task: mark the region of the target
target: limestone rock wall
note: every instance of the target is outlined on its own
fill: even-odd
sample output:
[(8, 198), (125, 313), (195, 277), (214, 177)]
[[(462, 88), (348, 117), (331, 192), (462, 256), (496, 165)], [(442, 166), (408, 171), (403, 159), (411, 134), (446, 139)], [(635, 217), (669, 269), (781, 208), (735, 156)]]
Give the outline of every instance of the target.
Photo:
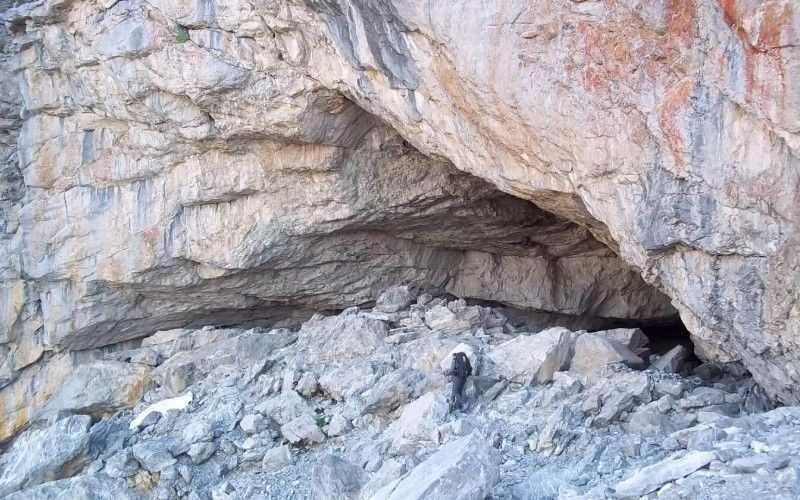
[[(800, 11), (792, 1), (638, 1), (430, 2), (359, 0), (80, 2), (41, 0), (5, 10), (17, 53), (13, 69), (24, 102), (18, 148), (25, 198), (3, 201), (20, 228), (2, 241), (3, 319), (12, 375), (49, 352), (109, 344), (187, 322), (235, 321), (288, 307), (336, 308), (372, 300), (377, 290), (394, 281), (427, 281), (464, 295), (559, 312), (621, 318), (666, 318), (677, 308), (704, 358), (743, 361), (759, 381), (786, 401), (798, 402), (798, 268), (797, 246), (800, 91), (792, 78), (800, 68)], [(8, 185), (20, 186), (7, 166)]]

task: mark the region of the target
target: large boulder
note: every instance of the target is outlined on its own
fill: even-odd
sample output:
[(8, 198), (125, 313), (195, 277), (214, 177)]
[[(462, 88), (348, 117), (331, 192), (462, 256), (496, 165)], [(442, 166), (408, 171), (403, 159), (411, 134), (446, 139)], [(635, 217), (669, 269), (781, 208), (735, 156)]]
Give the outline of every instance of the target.
[(614, 488), (615, 493), (621, 498), (637, 498), (656, 490), (664, 484), (686, 476), (706, 466), (718, 457), (714, 452), (704, 451), (691, 451), (679, 457), (671, 457), (641, 469), (617, 484)]
[(295, 418), (281, 426), (280, 430), (283, 437), (293, 444), (304, 443), (320, 443), (324, 441), (325, 437), (317, 420), (310, 414), (304, 414)]
[(618, 328), (593, 332), (596, 335), (598, 335), (608, 339), (616, 341), (635, 353), (640, 349), (646, 347), (649, 342), (648, 337), (638, 328)]
[(133, 456), (141, 465), (146, 470), (152, 473), (159, 472), (166, 468), (176, 464), (176, 460), (168, 449), (168, 443), (164, 441), (155, 440), (135, 444), (131, 449)]
[(392, 451), (406, 451), (413, 450), (421, 442), (435, 442), (438, 437), (438, 426), (444, 422), (448, 414), (448, 403), (443, 393), (429, 392), (410, 402), (403, 407), (398, 419), (387, 428), (386, 435), (392, 439)]
[(85, 475), (53, 481), (16, 492), (4, 497), (8, 500), (45, 500), (60, 499), (103, 500), (145, 500), (146, 496), (128, 487), (122, 482), (101, 474), (95, 475)]
[(262, 468), (267, 472), (280, 469), (289, 465), (295, 460), (291, 449), (289, 445), (281, 445), (272, 448), (265, 453), (261, 461)]
[(388, 289), (380, 295), (376, 301), (376, 310), (387, 313), (392, 313), (400, 311), (407, 308), (411, 303), (413, 299), (413, 295), (407, 286), (395, 286)]
[(349, 463), (334, 455), (327, 454), (318, 460), (311, 472), (311, 482), (308, 500), (355, 500), (367, 479), (367, 475), (365, 471)]
[(408, 473), (386, 485), (371, 496), (370, 500), (408, 500), (442, 498), (454, 500), (469, 500), (477, 498), (484, 498), (500, 478), (498, 463), (499, 459), (498, 453), (476, 432), (441, 446), (439, 450), (418, 465)]
[(211, 371), (220, 366), (229, 365), (244, 367), (255, 361), (263, 360), (272, 352), (293, 343), (297, 339), (297, 335), (279, 329), (268, 333), (253, 329), (236, 335), (193, 346), (190, 350), (181, 350), (170, 357), (150, 373), (150, 381), (161, 387), (164, 395), (176, 395), (191, 385), (207, 376)]
[(375, 381), (375, 371), (372, 363), (369, 359), (363, 358), (359, 358), (353, 360), (338, 367), (333, 368), (323, 374), (319, 380), (319, 385), (322, 390), (334, 400), (342, 401), (351, 396), (362, 392), (372, 386)]
[(592, 379), (595, 375), (603, 370), (605, 366), (617, 363), (621, 363), (634, 368), (642, 368), (645, 362), (627, 347), (612, 338), (607, 337), (601, 334), (585, 333), (578, 337), (574, 345), (574, 353), (569, 367), (570, 371), (577, 373), (586, 380)]
[(44, 408), (45, 413), (53, 413), (64, 410), (97, 416), (131, 406), (138, 402), (142, 395), (149, 369), (146, 365), (119, 361), (98, 360), (80, 365), (71, 373), (66, 378)]
[(683, 345), (677, 345), (659, 357), (651, 364), (650, 369), (658, 371), (663, 371), (669, 373), (677, 373), (681, 371), (684, 363), (689, 357), (689, 352)]
[(181, 430), (182, 442), (186, 447), (199, 442), (210, 441), (224, 434), (234, 430), (243, 415), (243, 402), (235, 396), (226, 398), (209, 398), (202, 402), (195, 412), (190, 414), (188, 420)]
[(384, 346), (383, 340), (386, 336), (388, 331), (386, 324), (382, 321), (361, 316), (352, 311), (346, 311), (338, 316), (315, 316), (303, 324), (298, 334), (299, 343), (306, 351), (309, 361), (324, 363), (342, 363), (357, 357), (365, 356)]
[(363, 413), (386, 414), (392, 411), (409, 399), (416, 391), (420, 382), (422, 381), (422, 376), (418, 371), (408, 368), (401, 368), (387, 374), (378, 381), (372, 388), (365, 392), (363, 396), (364, 402), (362, 409)]
[(537, 383), (543, 383), (551, 380), (554, 373), (565, 368), (570, 359), (573, 341), (572, 332), (562, 327), (554, 327), (534, 335), (521, 335), (511, 340), (504, 342), (489, 352), (489, 357), (497, 374), (510, 381), (526, 384)]
[(471, 329), (472, 323), (467, 319), (461, 317), (447, 307), (442, 305), (436, 305), (425, 312), (424, 321), (431, 329), (447, 333), (467, 332)]
[(5, 495), (23, 488), (71, 476), (81, 470), (88, 460), (89, 436), (91, 417), (84, 415), (66, 417), (45, 428), (28, 430), (19, 436), (8, 451), (4, 453), (0, 462), (2, 469), (0, 476), (0, 495)]
[(287, 390), (278, 395), (259, 403), (256, 408), (262, 414), (269, 417), (282, 426), (297, 417), (311, 412), (311, 406), (298, 393), (293, 390)]

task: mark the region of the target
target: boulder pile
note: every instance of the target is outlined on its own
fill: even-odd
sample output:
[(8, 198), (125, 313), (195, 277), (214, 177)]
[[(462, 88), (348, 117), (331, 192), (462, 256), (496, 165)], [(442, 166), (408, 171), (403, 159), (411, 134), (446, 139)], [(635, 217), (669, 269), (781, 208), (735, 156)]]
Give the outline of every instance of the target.
[[(800, 495), (800, 407), (775, 408), (744, 372), (733, 365), (696, 364), (682, 345), (660, 354), (649, 352), (648, 339), (638, 328), (587, 332), (555, 327), (536, 332), (507, 318), (502, 309), (416, 293), (405, 287), (394, 287), (378, 299), (375, 309), (350, 308), (334, 316), (313, 316), (297, 330), (214, 328), (163, 331), (146, 339), (141, 346), (88, 362), (68, 376), (31, 426), (10, 444), (0, 460), (0, 492), (13, 498), (52, 498), (63, 493), (90, 498), (239, 499), (244, 498), (385, 499), (459, 498), (550, 498), (727, 497), (748, 490), (760, 498)], [(448, 413), (449, 382), (444, 372), (452, 352), (467, 352), (475, 370), (466, 387), (465, 410)], [(137, 404), (125, 407), (123, 392), (136, 390)]]

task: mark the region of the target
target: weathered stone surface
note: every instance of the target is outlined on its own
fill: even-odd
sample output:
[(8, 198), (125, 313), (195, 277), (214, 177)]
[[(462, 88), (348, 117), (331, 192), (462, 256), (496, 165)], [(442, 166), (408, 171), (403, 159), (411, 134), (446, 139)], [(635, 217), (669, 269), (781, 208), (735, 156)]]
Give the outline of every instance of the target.
[(239, 423), (240, 428), (247, 434), (250, 435), (258, 433), (262, 431), (266, 428), (267, 424), (266, 420), (262, 415), (258, 414), (248, 414), (243, 417)]
[(366, 318), (346, 311), (339, 316), (315, 317), (303, 324), (298, 335), (298, 340), (307, 350), (310, 359), (320, 362), (344, 362), (356, 357), (363, 356), (383, 346), (383, 340), (388, 330), (386, 324), (382, 321)]
[[(753, 379), (735, 369), (713, 381), (616, 364), (604, 366), (596, 382), (585, 387), (572, 371), (553, 372), (552, 381), (533, 387), (501, 379), (488, 354), (516, 334), (513, 320), (496, 319), (504, 315), (490, 306), (469, 306), (463, 301), (438, 298), (432, 300), (483, 326), (469, 335), (422, 329), (418, 339), (401, 344), (385, 344), (340, 366), (362, 361), (371, 365), (367, 378), (379, 380), (366, 390), (339, 401), (323, 390), (302, 398), (296, 391), (305, 373), (327, 373), (336, 362), (318, 363), (308, 359), (306, 345), (296, 341), (263, 360), (243, 363), (232, 360), (203, 374), (178, 399), (159, 400), (161, 388), (151, 386), (133, 412), (125, 408), (114, 415), (102, 414), (88, 432), (88, 443), (80, 456), (58, 469), (66, 474), (95, 475), (114, 479), (107, 491), (131, 486), (147, 498), (227, 499), (248, 498), (374, 497), (447, 498), (498, 498), (552, 496), (597, 498), (616, 497), (611, 487), (675, 452), (669, 460), (678, 460), (687, 452), (708, 451), (716, 456), (707, 467), (657, 487), (663, 496), (686, 498), (727, 498), (748, 490), (757, 498), (796, 497), (800, 450), (798, 406), (749, 415), (741, 411)], [(471, 409), (453, 414), (446, 412), (449, 387), (439, 365), (442, 358), (463, 341), (482, 355), (487, 374), (470, 377), (466, 390)], [(162, 362), (242, 333), (205, 327), (202, 331), (160, 334), (143, 348), (157, 351)], [(409, 323), (422, 322), (423, 309), (416, 306), (386, 322)], [(331, 452), (353, 466), (314, 468)], [(133, 351), (126, 345), (115, 359), (128, 359)], [(143, 409), (158, 409), (139, 422)], [(457, 444), (467, 435), (476, 440), (468, 445)], [(61, 482), (42, 490), (51, 496)], [(7, 456), (2, 456), (0, 471), (6, 471)], [(274, 419), (290, 419), (281, 428)], [(365, 311), (351, 309), (347, 314), (362, 315)], [(494, 389), (496, 397), (481, 397)]]
[(388, 374), (383, 377), (370, 389), (364, 393), (364, 404), (361, 410), (366, 413), (385, 414), (393, 410), (409, 399), (414, 392), (422, 377), (418, 371), (407, 368), (402, 368)]
[(167, 448), (167, 443), (156, 441), (147, 441), (149, 442), (135, 444), (131, 449), (134, 457), (141, 465), (145, 469), (150, 472), (158, 472), (176, 463), (175, 459)]
[(67, 417), (57, 421), (51, 426), (41, 429), (31, 429), (20, 435), (9, 450), (2, 457), (2, 474), (0, 474), (0, 495), (5, 495), (23, 488), (70, 476), (79, 471), (88, 462), (89, 428), (92, 420), (89, 416), (81, 415)]
[(136, 473), (140, 466), (134, 457), (131, 449), (124, 449), (111, 456), (106, 462), (103, 472), (110, 477), (115, 478), (122, 478), (130, 476)]
[(741, 457), (732, 461), (730, 465), (738, 472), (745, 473), (754, 473), (761, 469), (768, 471), (772, 471), (786, 466), (788, 462), (788, 458), (784, 456), (770, 456), (762, 454), (756, 454), (745, 457)]
[(536, 441), (535, 449), (546, 456), (559, 455), (575, 434), (573, 430), (576, 423), (570, 408), (565, 405), (561, 405), (549, 416)]
[(677, 345), (661, 356), (649, 367), (654, 370), (664, 371), (670, 373), (675, 373), (679, 372), (683, 365), (684, 361), (688, 358), (689, 354), (686, 348), (681, 345)]
[(525, 384), (542, 383), (551, 380), (554, 372), (562, 370), (568, 362), (572, 347), (572, 332), (563, 328), (555, 327), (536, 334), (519, 336), (496, 347), (489, 353), (489, 357), (499, 375), (509, 380)]
[(376, 301), (376, 309), (381, 312), (392, 313), (400, 311), (407, 308), (411, 303), (413, 299), (413, 296), (408, 286), (395, 286), (388, 289), (380, 295)]
[(439, 450), (406, 474), (377, 491), (370, 499), (396, 500), (400, 499), (409, 500), (427, 498), (451, 498), (455, 500), (479, 498), (484, 498), (499, 479), (499, 474), (496, 453), (479, 434), (471, 434), (444, 445)]
[(369, 360), (363, 359), (357, 359), (328, 371), (320, 377), (319, 384), (323, 391), (335, 400), (344, 400), (352, 395), (360, 393), (373, 385), (375, 377), (374, 369), (372, 364)]
[(691, 451), (679, 458), (669, 458), (665, 460), (644, 468), (617, 484), (613, 491), (622, 498), (636, 498), (656, 490), (664, 484), (688, 475), (697, 470), (708, 465), (716, 457), (715, 453), (706, 451)]
[(17, 492), (4, 497), (10, 500), (50, 500), (58, 498), (97, 500), (143, 500), (147, 497), (119, 482), (106, 476), (100, 475), (84, 475), (72, 478), (54, 481)]
[(595, 335), (599, 335), (605, 338), (613, 340), (621, 344), (635, 353), (637, 349), (643, 348), (649, 343), (649, 339), (644, 334), (640, 328), (617, 328), (615, 329), (605, 330), (593, 332)]
[(310, 443), (319, 443), (325, 441), (325, 436), (317, 422), (313, 416), (309, 414), (305, 414), (295, 418), (281, 426), (281, 434), (290, 442), (294, 444), (303, 442)]
[(315, 375), (310, 372), (305, 372), (300, 378), (297, 383), (295, 387), (296, 391), (306, 397), (310, 397), (314, 395), (318, 388), (318, 382)]
[(579, 336), (574, 344), (574, 352), (569, 366), (570, 370), (586, 378), (590, 379), (607, 365), (621, 363), (631, 367), (641, 367), (645, 364), (642, 359), (634, 354), (630, 349), (617, 341), (602, 334), (587, 333)]
[(305, 414), (310, 413), (311, 409), (307, 402), (293, 390), (288, 390), (259, 404), (257, 408), (261, 413), (271, 418), (276, 422), (281, 425), (285, 424), (297, 417)]
[(277, 470), (293, 463), (294, 459), (291, 448), (287, 445), (281, 445), (268, 450), (264, 455), (262, 462), (262, 468), (267, 471)]
[(349, 463), (334, 455), (326, 454), (314, 466), (312, 473), (309, 500), (353, 500), (357, 498), (360, 491), (367, 478), (365, 471)]
[(436, 428), (443, 423), (448, 413), (448, 404), (444, 395), (429, 392), (404, 406), (399, 417), (386, 432), (392, 439), (392, 449), (397, 450), (409, 448), (413, 449), (419, 441), (436, 441), (438, 433)]
[(337, 414), (332, 417), (328, 427), (327, 434), (332, 437), (342, 436), (348, 432), (352, 428), (350, 421), (341, 414)]
[(178, 394), (195, 382), (201, 379), (215, 368), (219, 366), (237, 364), (246, 365), (251, 362), (265, 358), (273, 351), (295, 342), (296, 335), (279, 330), (267, 333), (253, 329), (228, 338), (224, 338), (199, 345), (195, 344), (193, 348), (176, 353), (150, 373), (150, 381), (162, 387), (165, 394), (171, 395)]
[(145, 365), (114, 361), (95, 361), (81, 365), (64, 380), (62, 384), (46, 405), (43, 412), (56, 412), (63, 410), (89, 414), (96, 416), (131, 406), (141, 398), (149, 370)]
[[(46, 1), (18, 4), (6, 11), (0, 77), (0, 192), (0, 336), (3, 340), (3, 400), (24, 392), (28, 370), (50, 351), (112, 344), (166, 327), (287, 315), (286, 305), (332, 309), (371, 301), (385, 284), (416, 281), (439, 284), (458, 294), (564, 313), (614, 318), (661, 319), (674, 313), (669, 299), (649, 286), (641, 276), (672, 298), (704, 359), (742, 360), (761, 383), (787, 402), (800, 402), (800, 351), (792, 332), (798, 331), (798, 150), (798, 18), (792, 2), (538, 2), (510, 7), (471, 0), (458, 6), (385, 2), (268, 2), (258, 7), (235, 0), (216, 10), (203, 3), (129, 1), (105, 6)], [(28, 424), (17, 407), (7, 409), (4, 421)], [(492, 185), (453, 170), (451, 165)]]

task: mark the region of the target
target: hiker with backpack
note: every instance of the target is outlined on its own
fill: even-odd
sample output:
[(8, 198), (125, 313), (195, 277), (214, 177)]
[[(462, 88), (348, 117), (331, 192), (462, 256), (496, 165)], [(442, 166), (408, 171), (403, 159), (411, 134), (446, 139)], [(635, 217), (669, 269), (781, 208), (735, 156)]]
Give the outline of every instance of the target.
[(449, 371), (452, 378), (452, 395), (450, 401), (450, 412), (456, 409), (461, 409), (463, 406), (463, 392), (466, 380), (472, 373), (472, 368), (469, 359), (464, 352), (456, 352), (451, 355), (453, 356), (451, 367)]

